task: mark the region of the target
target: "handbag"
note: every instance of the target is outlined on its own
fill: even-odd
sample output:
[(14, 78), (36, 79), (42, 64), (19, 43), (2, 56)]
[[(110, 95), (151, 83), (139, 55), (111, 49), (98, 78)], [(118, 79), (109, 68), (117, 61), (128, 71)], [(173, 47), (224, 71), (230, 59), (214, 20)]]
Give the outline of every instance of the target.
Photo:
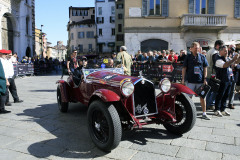
[(195, 92), (197, 95), (203, 98), (205, 98), (208, 92), (210, 91), (211, 87), (208, 85), (206, 85), (204, 84), (200, 86)]
[(218, 91), (220, 87), (221, 80), (220, 80), (216, 78), (211, 77), (208, 83), (208, 84), (211, 88), (211, 91), (214, 92), (218, 92)]

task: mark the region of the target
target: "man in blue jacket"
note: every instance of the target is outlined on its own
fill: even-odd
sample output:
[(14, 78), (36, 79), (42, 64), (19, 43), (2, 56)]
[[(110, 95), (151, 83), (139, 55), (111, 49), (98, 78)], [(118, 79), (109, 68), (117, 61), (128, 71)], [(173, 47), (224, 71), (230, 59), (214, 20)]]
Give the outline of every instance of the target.
[[(192, 90), (195, 91), (204, 84), (207, 84), (206, 77), (207, 79), (207, 71), (208, 63), (206, 57), (200, 53), (199, 54), (199, 50), (200, 46), (198, 42), (193, 42), (190, 48), (191, 54), (188, 54), (184, 60), (184, 62), (182, 72), (182, 84), (185, 84), (185, 75), (187, 78), (186, 80), (188, 81), (187, 86), (188, 87)], [(204, 99), (205, 98), (200, 97), (200, 101), (203, 113), (202, 118), (206, 120), (210, 120), (210, 119), (206, 113), (206, 103)]]

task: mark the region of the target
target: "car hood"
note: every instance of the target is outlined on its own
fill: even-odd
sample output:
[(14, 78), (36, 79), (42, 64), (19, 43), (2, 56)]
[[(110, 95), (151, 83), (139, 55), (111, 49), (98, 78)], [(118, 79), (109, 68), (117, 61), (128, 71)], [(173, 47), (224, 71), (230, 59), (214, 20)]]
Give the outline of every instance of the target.
[(140, 79), (142, 78), (136, 77), (135, 77), (119, 74), (108, 71), (98, 71), (96, 72), (95, 72), (87, 76), (86, 79), (88, 81), (93, 81), (97, 83), (105, 84), (110, 83), (108, 84), (114, 83), (115, 85), (119, 85), (125, 81), (126, 80), (132, 81), (134, 83)]

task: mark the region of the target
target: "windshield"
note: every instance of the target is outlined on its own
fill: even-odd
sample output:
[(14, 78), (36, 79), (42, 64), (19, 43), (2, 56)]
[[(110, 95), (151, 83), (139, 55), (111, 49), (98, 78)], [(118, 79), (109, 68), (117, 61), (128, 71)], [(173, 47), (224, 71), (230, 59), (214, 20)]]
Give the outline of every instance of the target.
[(85, 69), (83, 68), (82, 70), (84, 75), (84, 79), (85, 78), (89, 75), (95, 72), (100, 71), (108, 71), (119, 74), (124, 74), (123, 68), (101, 68), (89, 69)]

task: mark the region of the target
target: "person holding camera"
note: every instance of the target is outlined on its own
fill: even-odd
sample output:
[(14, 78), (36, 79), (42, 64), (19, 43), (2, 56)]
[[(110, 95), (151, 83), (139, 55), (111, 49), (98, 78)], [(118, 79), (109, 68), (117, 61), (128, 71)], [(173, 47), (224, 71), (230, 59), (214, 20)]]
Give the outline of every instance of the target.
[(222, 117), (223, 115), (226, 116), (230, 116), (230, 112), (229, 114), (225, 109), (226, 109), (226, 103), (227, 99), (228, 99), (232, 84), (234, 80), (233, 72), (231, 66), (231, 65), (240, 63), (240, 58), (237, 53), (231, 60), (228, 56), (228, 47), (226, 46), (221, 46), (219, 49), (219, 56), (216, 57), (216, 64), (215, 62), (216, 70), (216, 79), (217, 77), (220, 81), (221, 79), (220, 87), (217, 94), (215, 102), (215, 108), (214, 112), (216, 116)]
[[(185, 82), (185, 75), (187, 75), (187, 82), (188, 80), (187, 87), (188, 87), (192, 90), (195, 91), (199, 88), (204, 84), (206, 85), (207, 83), (206, 79), (207, 77), (207, 71), (208, 63), (206, 57), (200, 53), (199, 54), (199, 50), (200, 44), (197, 42), (193, 42), (190, 48), (191, 54), (188, 54), (185, 59), (183, 64), (182, 75), (182, 83), (184, 86)], [(200, 101), (203, 113), (202, 118), (206, 120), (210, 120), (211, 119), (206, 113), (206, 103), (204, 99), (205, 98), (200, 97)]]
[[(213, 48), (210, 50), (208, 52), (206, 56), (208, 63), (209, 63), (208, 70), (207, 78), (210, 80), (210, 77), (215, 77), (215, 66), (216, 58), (219, 54), (219, 49), (222, 45), (223, 47), (224, 42), (221, 40), (217, 40), (216, 42), (215, 40), (214, 48)], [(214, 110), (215, 105), (215, 101), (217, 94), (217, 92), (212, 90), (211, 89), (207, 95), (206, 99), (206, 103), (207, 109), (209, 109)]]

